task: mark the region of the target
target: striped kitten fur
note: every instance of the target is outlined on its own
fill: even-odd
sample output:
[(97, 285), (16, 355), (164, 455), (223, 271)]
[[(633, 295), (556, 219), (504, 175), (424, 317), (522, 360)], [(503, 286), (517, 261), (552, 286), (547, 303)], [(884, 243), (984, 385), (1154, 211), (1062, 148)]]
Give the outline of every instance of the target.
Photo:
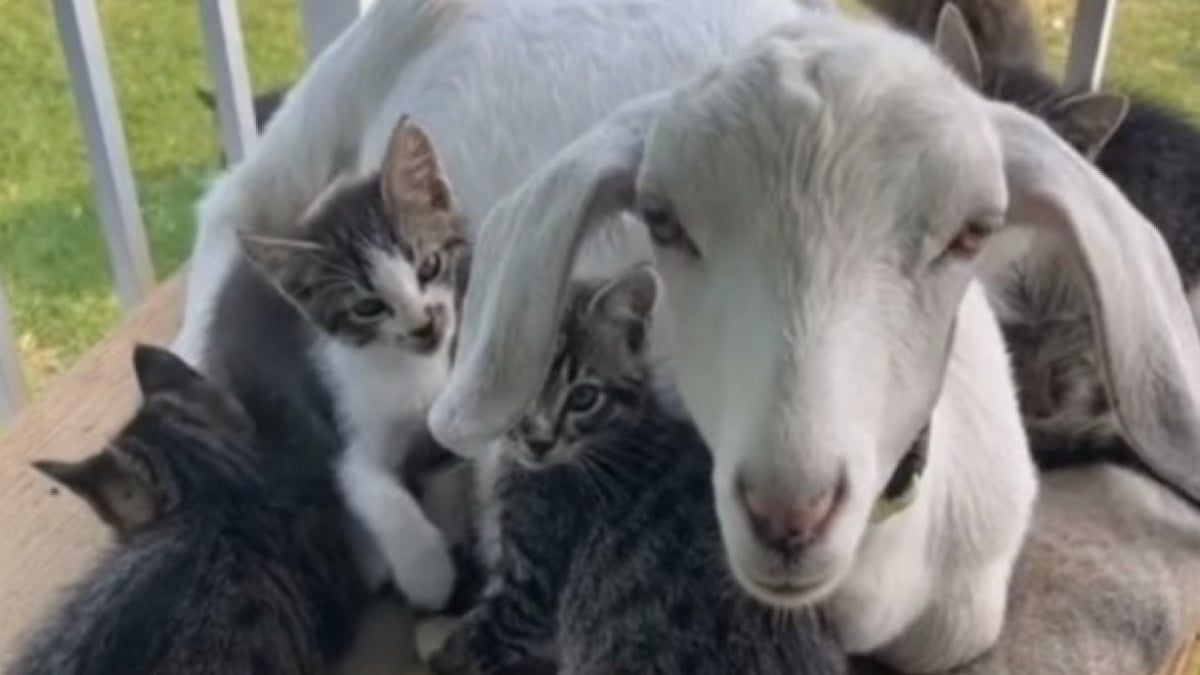
[(739, 594), (725, 567), (713, 503), (710, 458), (694, 427), (661, 392), (645, 349), (645, 336), (658, 292), (658, 279), (648, 267), (636, 267), (607, 284), (576, 283), (562, 326), (558, 350), (547, 384), (523, 421), (496, 447), (480, 473), (482, 547), (494, 573), (482, 602), (466, 615), (430, 662), (440, 674), (533, 673), (526, 660), (532, 655), (556, 653), (560, 674), (575, 675), (827, 674), (844, 672), (843, 656), (810, 612), (783, 614), (761, 608)]
[(144, 346), (136, 348), (133, 365), (144, 401), (132, 419), (104, 450), (76, 463), (41, 461), (36, 468), (83, 498), (118, 535), (117, 544), (44, 621), (9, 670), (8, 675), (248, 675), (321, 673), (348, 649), (365, 596), (344, 531), (346, 516), (328, 470), (304, 473), (292, 465), (281, 474), (279, 460), (289, 448), (263, 449), (260, 431), (240, 404), (168, 351)]

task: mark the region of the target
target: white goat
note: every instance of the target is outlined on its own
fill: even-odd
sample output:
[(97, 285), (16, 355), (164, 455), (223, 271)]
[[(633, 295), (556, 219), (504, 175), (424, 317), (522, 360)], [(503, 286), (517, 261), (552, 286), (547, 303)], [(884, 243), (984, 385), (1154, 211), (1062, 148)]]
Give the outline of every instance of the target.
[[(1032, 229), (1059, 240), (1087, 270), (1110, 383), (1121, 417), (1147, 463), (1196, 491), (1200, 465), (1200, 346), (1174, 266), (1159, 235), (1109, 182), (1032, 116), (980, 99), (926, 48), (908, 37), (826, 15), (813, 15), (773, 33), (757, 46), (668, 94), (632, 104), (575, 143), (493, 210), (482, 230), (465, 304), (458, 365), (429, 419), (435, 435), (451, 448), (472, 448), (512, 425), (545, 376), (567, 275), (583, 237), (622, 210), (638, 211), (648, 227), (668, 292), (674, 363), (682, 396), (714, 454), (717, 506), (729, 561), (740, 586), (764, 601), (786, 608), (820, 602), (851, 652), (872, 652), (900, 671), (933, 672), (963, 663), (995, 643), (1003, 622), (1007, 585), (1028, 521), (1036, 488), (999, 331), (975, 279), (989, 234)], [(909, 508), (879, 523), (871, 522), (872, 509), (927, 424), (929, 428), (928, 464)]]
[[(173, 349), (194, 364), (203, 360), (210, 313), (237, 255), (236, 230), (279, 232), (295, 225), (304, 209), (336, 175), (354, 168), (364, 172), (379, 166), (388, 136), (402, 114), (408, 114), (433, 137), (460, 205), (472, 223), (478, 224), (493, 204), (567, 144), (623, 103), (681, 80), (782, 20), (796, 17), (799, 5), (826, 6), (830, 0), (381, 0), (324, 51), (295, 86), (247, 158), (219, 178), (198, 207), (198, 228), (183, 325)], [(649, 245), (639, 227), (631, 241), (612, 246), (649, 252)], [(619, 254), (617, 264), (626, 265), (629, 256)]]

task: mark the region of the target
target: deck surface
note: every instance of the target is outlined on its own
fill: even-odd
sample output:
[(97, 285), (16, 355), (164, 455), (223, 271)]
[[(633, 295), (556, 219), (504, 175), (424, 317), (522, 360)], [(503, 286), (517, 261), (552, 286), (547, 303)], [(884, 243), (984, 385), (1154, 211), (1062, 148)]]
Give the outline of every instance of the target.
[[(137, 400), (130, 363), (132, 348), (138, 342), (166, 345), (173, 339), (179, 323), (183, 286), (180, 274), (163, 284), (123, 325), (51, 386), (42, 398), (19, 414), (0, 439), (0, 608), (0, 672), (11, 661), (19, 640), (65, 586), (70, 585), (94, 559), (109, 539), (103, 527), (79, 499), (58, 490), (28, 466), (32, 460), (42, 458), (73, 459), (97, 451), (127, 418)], [(377, 645), (365, 648), (365, 653), (388, 653), (388, 658), (359, 658), (339, 671), (345, 673), (418, 673), (423, 671), (402, 664), (411, 648), (396, 634), (412, 631), (407, 617), (384, 608), (375, 628), (364, 630), (364, 639)], [(1200, 675), (1200, 643), (1194, 641), (1163, 675)]]

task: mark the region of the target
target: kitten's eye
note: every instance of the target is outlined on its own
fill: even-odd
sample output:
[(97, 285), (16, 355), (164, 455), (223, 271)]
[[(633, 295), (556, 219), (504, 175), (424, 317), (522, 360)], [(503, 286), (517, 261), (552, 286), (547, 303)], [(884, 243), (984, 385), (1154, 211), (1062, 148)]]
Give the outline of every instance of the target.
[(352, 313), (361, 319), (376, 319), (387, 311), (387, 305), (381, 300), (377, 298), (364, 298), (354, 303), (351, 308)]
[(656, 206), (643, 208), (640, 214), (641, 218), (647, 225), (651, 237), (655, 244), (659, 246), (679, 249), (697, 257), (699, 252), (695, 245), (685, 231), (673, 212), (668, 207)]
[(439, 276), (442, 270), (442, 256), (438, 253), (434, 253), (424, 258), (420, 264), (417, 271), (417, 279), (420, 284), (426, 284)]
[(577, 413), (587, 412), (594, 408), (600, 403), (602, 395), (600, 388), (594, 385), (588, 384), (582, 384), (574, 387), (569, 394), (566, 403), (566, 407), (571, 411)]
[(979, 253), (990, 236), (993, 232), (993, 228), (983, 223), (977, 221), (967, 222), (946, 248), (945, 254), (967, 259), (975, 257)]

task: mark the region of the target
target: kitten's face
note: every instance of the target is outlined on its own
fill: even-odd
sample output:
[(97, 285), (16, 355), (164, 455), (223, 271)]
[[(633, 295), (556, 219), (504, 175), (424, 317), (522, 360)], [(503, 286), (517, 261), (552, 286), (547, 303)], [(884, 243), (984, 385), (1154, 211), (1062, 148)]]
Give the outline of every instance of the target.
[(253, 441), (254, 427), (240, 405), (165, 349), (138, 347), (133, 361), (144, 400), (131, 421), (102, 451), (77, 462), (37, 461), (33, 467), (86, 500), (100, 518), (122, 535), (135, 533), (213, 492), (217, 496), (229, 489), (251, 489), (258, 475), (251, 465), (247, 449)]
[(434, 352), (447, 344), (455, 328), (454, 303), (457, 262), (466, 250), (462, 219), (453, 202), (428, 138), (413, 126), (403, 123), (394, 136), (380, 173), (359, 182), (332, 185), (304, 216), (299, 237), (284, 239), (248, 236), (242, 239), (246, 254), (311, 321), (329, 336), (355, 347), (384, 345), (424, 354)]
[(546, 384), (530, 408), (509, 434), (511, 453), (525, 468), (536, 468), (574, 461), (604, 433), (624, 428), (643, 415), (645, 400), (651, 386), (649, 366), (645, 341), (658, 290), (657, 277), (647, 267), (636, 267), (608, 284), (575, 283), (569, 294), (569, 304), (561, 324), (557, 349)]

